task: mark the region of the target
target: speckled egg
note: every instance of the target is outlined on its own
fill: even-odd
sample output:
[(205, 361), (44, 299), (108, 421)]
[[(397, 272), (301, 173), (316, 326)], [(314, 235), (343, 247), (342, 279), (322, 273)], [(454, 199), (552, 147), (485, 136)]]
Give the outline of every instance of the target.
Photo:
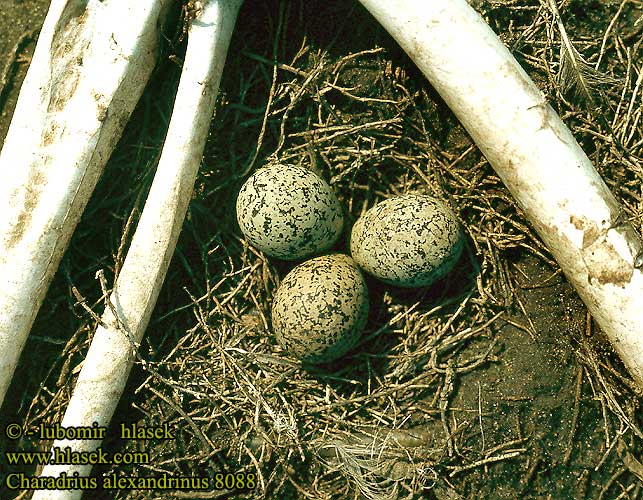
[(358, 219), (352, 229), (350, 247), (353, 258), (363, 270), (387, 283), (403, 287), (419, 287), (428, 286), (451, 271), (461, 254), (463, 246), (463, 235), (459, 224), (454, 214), (443, 202), (428, 195), (419, 195), (410, 194), (399, 196), (380, 202)]
[(254, 247), (271, 256), (287, 260), (303, 258), (326, 251), (338, 240), (343, 228), (343, 214), (341, 205), (328, 183), (310, 170), (296, 166), (280, 164), (273, 164), (257, 171), (245, 182), (239, 193), (236, 206), (238, 223), (243, 233)]
[(272, 308), (272, 327), (278, 341), (289, 353), (307, 362), (320, 363), (332, 361), (342, 356), (356, 344), (366, 323), (368, 312), (368, 294), (366, 282), (359, 268), (349, 256), (341, 254), (332, 254), (311, 259), (298, 265), (287, 274), (274, 296)]

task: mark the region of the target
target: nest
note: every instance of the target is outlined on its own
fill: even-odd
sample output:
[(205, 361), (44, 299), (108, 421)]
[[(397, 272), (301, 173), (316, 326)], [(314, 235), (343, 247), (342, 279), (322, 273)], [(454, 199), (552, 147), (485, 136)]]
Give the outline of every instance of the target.
[[(219, 474), (244, 474), (255, 479), (254, 487), (182, 491), (129, 490), (91, 493), (91, 498), (329, 498), (406, 499), (507, 498), (640, 498), (642, 487), (640, 393), (497, 176), (444, 103), (395, 43), (356, 2), (247, 1), (239, 15), (203, 162), (182, 236), (127, 388), (104, 447), (115, 452), (149, 452), (148, 464), (98, 467), (97, 475), (207, 477), (213, 486)], [(428, 289), (400, 290), (370, 281), (371, 311), (362, 341), (341, 360), (312, 369), (282, 351), (272, 336), (269, 313), (273, 294), (292, 264), (267, 258), (243, 241), (233, 211), (237, 190), (253, 169), (276, 159), (313, 169), (331, 184), (347, 212), (348, 228), (365, 210), (384, 198), (412, 191), (445, 199), (465, 228), (467, 247), (454, 273)], [(641, 126), (641, 6), (634, 3), (570, 1), (558, 13), (537, 0), (480, 1), (474, 3), (557, 109), (622, 204), (630, 221), (640, 230), (643, 133)], [(5, 409), (30, 428), (59, 422), (103, 306), (104, 293), (118, 274), (153, 174), (169, 117), (182, 51), (182, 28), (167, 34), (165, 54), (80, 224), (35, 325), (14, 383)], [(168, 424), (175, 430), (175, 440), (125, 441), (119, 437), (120, 422), (149, 426)], [(12, 449), (47, 449), (48, 443), (26, 438)], [(346, 252), (346, 234), (334, 249)]]

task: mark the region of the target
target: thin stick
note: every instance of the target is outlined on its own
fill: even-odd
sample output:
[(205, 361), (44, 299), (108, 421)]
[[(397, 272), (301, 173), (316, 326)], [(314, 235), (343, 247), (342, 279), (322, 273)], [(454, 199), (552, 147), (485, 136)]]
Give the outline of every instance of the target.
[(516, 457), (527, 450), (524, 448), (514, 450), (510, 450), (497, 456), (492, 456), (479, 460), (467, 465), (454, 467), (452, 471), (449, 473), (449, 477), (453, 477), (459, 473), (479, 467), (485, 465)]
[(584, 370), (581, 365), (578, 370), (575, 397), (571, 427), (567, 444), (567, 448), (563, 460), (564, 465), (568, 464), (573, 452), (574, 440), (577, 430), (578, 420), (580, 412), (580, 403), (582, 392), (582, 388), (583, 374)]
[[(190, 27), (186, 56), (167, 136), (157, 171), (129, 250), (102, 319), (103, 326), (98, 327), (94, 337), (61, 425), (65, 427), (90, 425), (95, 421), (100, 426), (108, 426), (124, 388), (135, 357), (134, 350), (141, 340), (157, 298), (178, 238), (192, 192), (195, 179), (201, 160), (227, 51), (241, 0), (212, 0), (207, 2)], [(33, 500), (67, 500), (80, 498), (82, 490), (39, 490), (34, 495)], [(52, 465), (44, 468), (42, 476), (59, 476), (63, 471), (69, 477), (76, 473), (86, 477), (92, 466)], [(70, 448), (75, 451), (93, 451), (100, 445), (100, 441), (56, 441), (53, 447)]]

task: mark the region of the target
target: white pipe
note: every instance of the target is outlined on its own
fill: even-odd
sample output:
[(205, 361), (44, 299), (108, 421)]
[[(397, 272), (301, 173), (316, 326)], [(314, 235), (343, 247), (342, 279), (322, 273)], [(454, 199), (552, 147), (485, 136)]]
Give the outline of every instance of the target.
[(540, 236), (639, 385), (643, 390), (643, 244), (639, 235), (625, 219), (621, 207), (561, 119), (546, 101), (544, 96), (485, 22), (464, 0), (360, 0), (409, 55), (459, 119), (517, 201)]
[(37, 312), (83, 210), (124, 127), (141, 94), (155, 63), (159, 42), (158, 25), (168, 0), (128, 2), (112, 0), (53, 0), (44, 23), (31, 64), (21, 90), (13, 118), (0, 155), (0, 405), (3, 400)]
[[(141, 341), (169, 265), (184, 219), (202, 156), (230, 40), (241, 0), (209, 0), (189, 29), (187, 51), (169, 128), (153, 183), (122, 269), (110, 298), (111, 307), (107, 307), (92, 342), (61, 425), (66, 428), (84, 426), (91, 427), (95, 421), (100, 427), (108, 426), (123, 391), (134, 360), (134, 346)], [(75, 473), (86, 477), (91, 470), (91, 465), (47, 465), (40, 477), (59, 477), (63, 472), (70, 478)], [(32, 500), (69, 500), (81, 498), (82, 489), (66, 490), (37, 490)], [(52, 446), (79, 452), (92, 452), (100, 446), (102, 440), (58, 440)]]

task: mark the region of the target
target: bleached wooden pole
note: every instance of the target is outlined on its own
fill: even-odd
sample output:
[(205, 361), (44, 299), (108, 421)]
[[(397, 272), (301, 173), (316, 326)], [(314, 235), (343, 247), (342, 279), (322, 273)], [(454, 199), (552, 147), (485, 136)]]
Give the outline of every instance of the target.
[[(192, 23), (188, 36), (188, 44), (182, 73), (168, 131), (155, 177), (123, 266), (110, 298), (111, 306), (107, 307), (92, 342), (61, 425), (65, 427), (91, 426), (95, 422), (102, 427), (108, 426), (123, 391), (134, 360), (134, 348), (141, 340), (160, 290), (182, 226), (202, 156), (230, 40), (241, 0), (209, 0), (204, 3), (203, 10)], [(75, 473), (86, 477), (92, 469), (90, 465), (49, 465), (43, 469), (41, 476), (58, 477), (64, 472), (69, 478)], [(68, 500), (80, 498), (82, 491), (78, 489), (65, 490), (38, 490), (32, 500)], [(100, 446), (101, 440), (60, 440), (52, 446), (62, 449), (69, 447), (76, 452), (91, 452)]]
[(409, 55), (459, 119), (517, 201), (540, 236), (643, 391), (643, 244), (640, 236), (627, 221), (619, 204), (561, 119), (546, 101), (544, 96), (485, 22), (465, 0), (360, 0)]
[(155, 64), (160, 37), (158, 27), (169, 0), (153, 0), (142, 2), (126, 2), (114, 0), (52, 0), (0, 155), (0, 405), (3, 400), (35, 317), (80, 216), (125, 125), (139, 98)]

